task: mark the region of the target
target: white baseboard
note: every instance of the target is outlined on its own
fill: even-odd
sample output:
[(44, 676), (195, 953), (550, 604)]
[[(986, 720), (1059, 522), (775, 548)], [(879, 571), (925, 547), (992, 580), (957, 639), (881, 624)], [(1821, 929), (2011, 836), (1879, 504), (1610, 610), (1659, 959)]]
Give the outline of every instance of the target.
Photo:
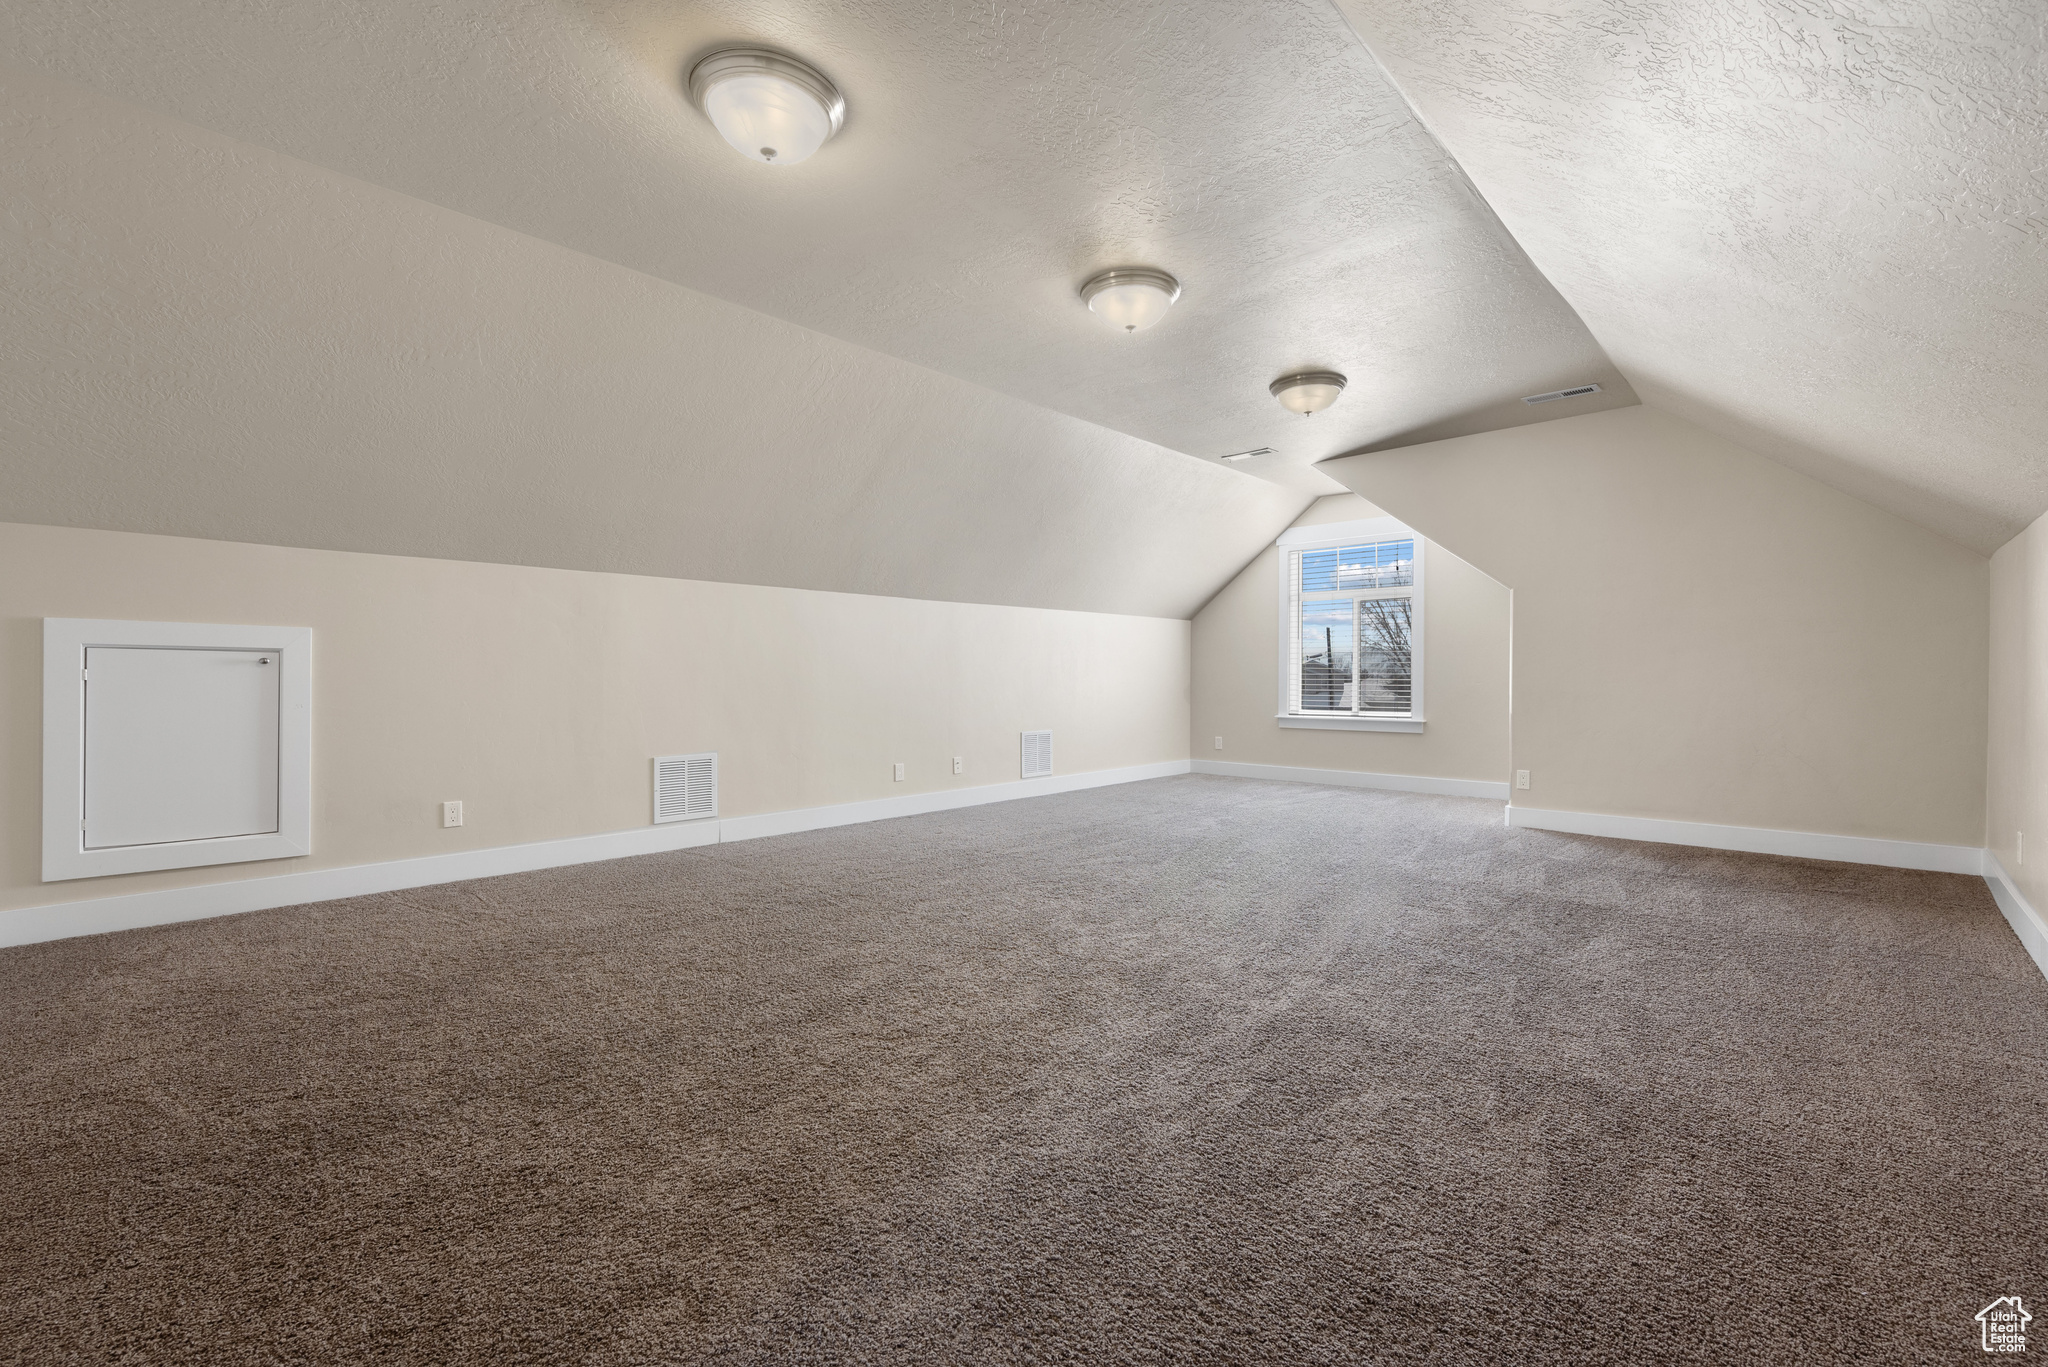
[(1986, 849), (1983, 858), (1983, 874), (2001, 911), (2044, 977), (2048, 977), (2048, 921), (2022, 895), (1995, 855)]
[(723, 819), (721, 841), (735, 841), (932, 812), (1190, 773), (1190, 761), (1179, 760), (1119, 769), (1051, 776), (968, 788), (944, 790), (844, 804)]
[[(0, 913), (0, 947), (241, 913), (251, 911), (872, 821), (1196, 772), (1231, 776), (1505, 800), (1509, 792), (1505, 783), (1184, 760), (774, 813), (662, 825), (567, 839), (52, 904)], [(1508, 825), (1657, 842), (1982, 875), (2027, 952), (2048, 977), (2048, 924), (2020, 893), (1992, 854), (1975, 848), (1537, 809), (1509, 806)]]
[(1188, 773), (1191, 763), (1182, 760), (767, 814), (685, 822), (543, 842), (49, 904), (0, 913), (0, 947), (221, 916), (271, 908), (673, 850), (1032, 797)]
[(1949, 845), (1569, 811), (1547, 810), (1511, 805), (1507, 809), (1508, 826), (1736, 851), (1954, 873), (1982, 874), (1984, 851), (1979, 847)]
[(1194, 760), (1192, 766), (1193, 772), (1234, 777), (1355, 787), (1452, 796), (1472, 797), (1506, 801), (1510, 795), (1507, 782), (1415, 776), (1205, 760)]

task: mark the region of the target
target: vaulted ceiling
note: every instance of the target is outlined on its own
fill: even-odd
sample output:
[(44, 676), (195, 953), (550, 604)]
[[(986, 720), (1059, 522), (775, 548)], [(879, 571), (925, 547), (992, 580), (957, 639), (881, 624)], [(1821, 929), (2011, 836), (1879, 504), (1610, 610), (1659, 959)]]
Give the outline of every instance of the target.
[[(1419, 123), (1330, 0), (1188, 5), (1184, 0), (1029, 0), (967, 7), (950, 0), (430, 0), (95, 0), (13, 0), (0, 11), (0, 45), (15, 59), (265, 147), (555, 242), (1203, 459), (1268, 445), (1280, 454), (1239, 468), (1314, 494), (1341, 491), (1309, 463), (1370, 444), (1462, 433), (1635, 401), (1582, 323), (1522, 253)], [(845, 132), (802, 166), (770, 169), (735, 156), (683, 95), (681, 75), (694, 56), (735, 39), (779, 44), (820, 65), (848, 95)], [(1138, 263), (1173, 271), (1185, 293), (1166, 321), (1139, 336), (1118, 335), (1084, 310), (1075, 291), (1096, 270)], [(1354, 381), (1338, 407), (1307, 421), (1284, 412), (1266, 392), (1272, 378), (1302, 368), (1337, 368)], [(1530, 410), (1520, 397), (1586, 381), (1604, 394)]]
[[(975, 596), (1034, 556), (1044, 589), (997, 600), (1098, 607), (1115, 530), (1149, 516), (1160, 545), (1206, 544), (1209, 558), (1135, 560), (1200, 582), (1144, 594), (1145, 610), (1183, 611), (1311, 494), (1336, 490), (1314, 461), (1635, 402), (1638, 395), (1982, 550), (2048, 507), (2048, 269), (2044, 269), (2042, 17), (2036, 8), (1934, 0), (1858, 17), (1820, 0), (1263, 0), (1250, 4), (1045, 0), (965, 7), (948, 0), (328, 0), (11, 0), (0, 12), (6, 61), (966, 382), (961, 390), (890, 379), (900, 403), (967, 404), (981, 416), (917, 446), (865, 435), (893, 482), (875, 504), (930, 514), (887, 530), (915, 538), (1017, 488), (1050, 510), (1097, 502), (1055, 538), (964, 536), (960, 555), (985, 546), (992, 569), (931, 581), (930, 596)], [(846, 131), (804, 165), (769, 169), (734, 156), (681, 94), (683, 69), (710, 47), (747, 39), (786, 47), (821, 65), (849, 96)], [(1095, 270), (1134, 263), (1174, 271), (1186, 292), (1164, 323), (1127, 338), (1087, 314), (1074, 291)], [(726, 500), (694, 514), (733, 529), (758, 516), (741, 450), (727, 467), (700, 453), (664, 497)], [(1306, 366), (1345, 371), (1353, 384), (1335, 409), (1304, 422), (1272, 403), (1268, 380)], [(842, 554), (865, 565), (824, 585), (917, 593), (918, 574), (846, 530)], [(479, 555), (561, 534), (556, 507), (503, 500)], [(580, 454), (626, 505), (652, 507), (636, 482), (648, 452), (629, 442)], [(622, 564), (683, 566), (655, 520), (619, 533)], [(1591, 380), (1600, 395), (1531, 409), (1521, 397)], [(1198, 481), (1145, 474), (1160, 457), (1210, 464)], [(998, 420), (986, 390), (1052, 413)], [(1218, 470), (1220, 455), (1263, 445), (1277, 454)]]
[(1426, 121), (1646, 400), (1982, 551), (1993, 549), (2048, 507), (2048, 5), (2003, 0), (1456, 0), (1340, 0)]
[(101, 95), (72, 81), (0, 68), (0, 521), (1029, 607), (1187, 617), (1305, 504), (1303, 495), (713, 297)]

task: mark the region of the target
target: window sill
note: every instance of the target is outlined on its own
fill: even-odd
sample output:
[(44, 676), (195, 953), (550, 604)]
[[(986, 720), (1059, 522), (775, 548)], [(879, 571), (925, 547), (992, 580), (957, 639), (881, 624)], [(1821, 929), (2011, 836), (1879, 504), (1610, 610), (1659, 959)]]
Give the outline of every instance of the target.
[(1366, 717), (1362, 716), (1313, 716), (1282, 714), (1277, 719), (1280, 728), (1298, 729), (1346, 730), (1421, 733), (1425, 732), (1425, 723), (1423, 719)]

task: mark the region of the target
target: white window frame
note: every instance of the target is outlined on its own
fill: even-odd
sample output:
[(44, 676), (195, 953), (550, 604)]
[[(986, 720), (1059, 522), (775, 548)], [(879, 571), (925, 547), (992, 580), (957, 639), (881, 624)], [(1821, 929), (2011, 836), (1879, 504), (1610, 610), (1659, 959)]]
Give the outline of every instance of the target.
[[(311, 853), (310, 808), (310, 712), (312, 632), (311, 628), (48, 618), (44, 619), (43, 844), (43, 882), (301, 856)], [(272, 652), (279, 660), (278, 828), (277, 832), (88, 850), (83, 844), (86, 650), (92, 647), (204, 649)]]
[[(1395, 518), (1385, 517), (1287, 529), (1276, 542), (1279, 629), (1277, 722), (1281, 728), (1422, 733), (1426, 730), (1425, 707), (1425, 542), (1421, 536)], [(1413, 539), (1415, 551), (1414, 581), (1410, 595), (1414, 622), (1411, 643), (1411, 711), (1405, 716), (1354, 714), (1305, 713), (1292, 710), (1297, 626), (1293, 616), (1293, 592), (1299, 573), (1298, 553), (1397, 539)]]

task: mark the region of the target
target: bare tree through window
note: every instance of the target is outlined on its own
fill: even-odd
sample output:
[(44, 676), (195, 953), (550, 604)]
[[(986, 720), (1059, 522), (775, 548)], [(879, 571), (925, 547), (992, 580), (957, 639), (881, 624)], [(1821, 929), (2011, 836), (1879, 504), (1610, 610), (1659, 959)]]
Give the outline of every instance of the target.
[(1358, 604), (1358, 637), (1359, 707), (1364, 710), (1408, 711), (1412, 694), (1412, 600), (1405, 598), (1392, 599), (1361, 599)]
[(1415, 592), (1419, 592), (1417, 544), (1411, 537), (1402, 536), (1302, 550), (1292, 559), (1292, 582), (1288, 589), (1294, 636), (1291, 707), (1297, 712), (1411, 716), (1415, 710)]

